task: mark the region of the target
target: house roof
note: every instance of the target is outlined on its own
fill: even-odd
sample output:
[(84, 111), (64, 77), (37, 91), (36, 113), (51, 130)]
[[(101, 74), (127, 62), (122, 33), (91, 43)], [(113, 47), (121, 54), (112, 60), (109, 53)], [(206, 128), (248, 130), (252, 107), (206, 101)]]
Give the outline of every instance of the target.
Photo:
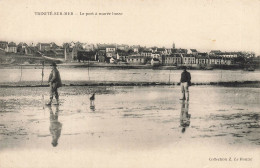
[(155, 58), (151, 59), (154, 61), (161, 61), (159, 59)]
[(14, 42), (10, 42), (8, 45), (8, 47), (16, 47), (16, 44)]
[(128, 48), (130, 46), (122, 44), (121, 45), (117, 45), (117, 47), (121, 47)]
[(99, 50), (96, 52), (102, 53), (106, 53), (106, 51), (104, 50)]
[(4, 41), (0, 41), (0, 44), (8, 44), (8, 42)]
[(52, 44), (48, 43), (39, 43), (39, 45), (44, 46), (50, 46)]
[(208, 59), (210, 57), (199, 55), (195, 57), (197, 58), (195, 59)]
[(122, 55), (129, 55), (128, 52), (124, 51), (117, 51), (117, 54)]
[(104, 48), (115, 48), (117, 47), (113, 45), (109, 45)]
[(20, 46), (29, 46), (25, 43), (23, 42), (21, 42), (17, 45)]
[(157, 48), (157, 51), (165, 51), (165, 48)]
[(136, 59), (144, 59), (145, 57), (144, 56), (136, 55), (131, 55), (126, 58), (130, 58), (131, 60), (131, 58)]
[(222, 51), (218, 50), (211, 50), (210, 53), (220, 53)]
[(134, 45), (132, 46), (130, 47), (132, 48), (140, 48), (140, 45)]
[(220, 56), (209, 56), (209, 59), (222, 59), (222, 57)]
[(197, 50), (195, 49), (189, 49), (193, 52), (197, 52)]
[(209, 54), (205, 53), (198, 53), (198, 55), (203, 56), (207, 56)]
[(170, 55), (165, 55), (165, 57), (181, 57), (181, 54), (172, 54)]
[(184, 54), (183, 57), (196, 57), (194, 55), (190, 54)]
[(175, 53), (186, 53), (187, 51), (187, 49), (183, 49), (179, 48), (181, 49), (172, 49), (172, 52)]

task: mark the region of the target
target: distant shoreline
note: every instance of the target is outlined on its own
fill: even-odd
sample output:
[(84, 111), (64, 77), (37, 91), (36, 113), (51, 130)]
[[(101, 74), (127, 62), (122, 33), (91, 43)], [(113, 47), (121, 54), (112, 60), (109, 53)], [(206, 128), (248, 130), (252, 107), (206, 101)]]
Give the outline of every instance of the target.
[[(206, 68), (204, 69), (202, 68), (198, 65), (191, 65), (193, 66), (188, 65), (184, 65), (184, 64), (176, 66), (174, 65), (169, 65), (153, 66), (149, 64), (144, 65), (134, 64), (111, 64), (107, 63), (91, 62), (90, 63), (86, 62), (76, 62), (72, 63), (68, 63), (56, 64), (61, 68), (83, 68), (94, 67), (101, 68), (130, 69), (145, 69), (164, 70), (175, 70), (182, 69), (183, 65), (188, 67), (188, 69), (195, 70), (211, 70), (215, 69), (230, 70), (243, 70), (243, 68), (238, 65), (209, 65), (210, 68)], [(31, 69), (40, 69), (44, 66), (41, 64), (0, 64), (0, 69), (17, 68), (22, 68), (20, 67)], [(44, 67), (49, 67), (49, 64), (45, 64)]]

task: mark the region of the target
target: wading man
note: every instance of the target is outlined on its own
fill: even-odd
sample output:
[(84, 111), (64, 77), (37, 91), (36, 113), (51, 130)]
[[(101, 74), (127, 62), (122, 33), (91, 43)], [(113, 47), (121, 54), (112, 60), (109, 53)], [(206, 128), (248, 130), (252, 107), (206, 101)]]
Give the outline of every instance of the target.
[(186, 70), (188, 68), (184, 67), (183, 69), (184, 69), (181, 75), (181, 79), (180, 80), (181, 84), (182, 98), (179, 100), (187, 100), (188, 102), (189, 98), (189, 87), (191, 84), (191, 77), (190, 73)]
[(53, 98), (53, 96), (55, 96), (57, 104), (59, 104), (59, 101), (58, 88), (62, 86), (60, 75), (60, 74), (56, 67), (57, 67), (56, 63), (53, 62), (50, 66), (52, 67), (52, 70), (49, 76), (49, 78), (48, 82), (50, 85), (50, 100), (47, 104), (47, 105), (51, 105)]

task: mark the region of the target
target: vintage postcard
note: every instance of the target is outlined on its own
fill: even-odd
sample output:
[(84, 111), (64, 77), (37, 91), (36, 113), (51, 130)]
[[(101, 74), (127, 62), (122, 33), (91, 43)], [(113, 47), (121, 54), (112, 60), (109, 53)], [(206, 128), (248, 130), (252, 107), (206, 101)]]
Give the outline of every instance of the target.
[(260, 0), (54, 0), (0, 0), (0, 152), (0, 168), (76, 168), (80, 167), (93, 168), (160, 168), (165, 167), (174, 168), (260, 168), (260, 35)]

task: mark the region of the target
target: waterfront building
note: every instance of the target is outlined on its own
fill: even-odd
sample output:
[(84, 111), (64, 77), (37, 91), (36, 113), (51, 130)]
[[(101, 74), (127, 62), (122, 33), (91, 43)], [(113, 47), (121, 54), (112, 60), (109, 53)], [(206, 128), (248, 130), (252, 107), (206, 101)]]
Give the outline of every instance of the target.
[(25, 49), (29, 46), (25, 43), (21, 42), (17, 45), (17, 52), (21, 54), (25, 54)]
[(200, 64), (198, 65), (205, 64), (209, 64), (209, 58), (207, 53), (197, 53), (196, 58), (196, 64)]
[(145, 57), (140, 55), (130, 55), (132, 56), (127, 56), (126, 58), (126, 62), (130, 64), (144, 64), (145, 62)]
[(126, 57), (129, 55), (128, 52), (127, 52), (123, 50), (118, 50), (120, 51), (117, 51), (116, 55), (117, 53), (117, 59), (121, 61), (126, 61)]
[(149, 49), (153, 52), (152, 53), (158, 52), (157, 51), (157, 47), (153, 47)]
[(97, 58), (98, 62), (105, 62), (106, 54), (105, 50), (98, 50), (97, 53)]
[(177, 48), (173, 49), (172, 48), (172, 53), (175, 54), (187, 54), (188, 52), (188, 50), (186, 49), (181, 49), (183, 48), (175, 49)]
[(161, 53), (159, 52), (154, 52), (156, 53), (152, 53), (151, 56), (153, 58), (157, 58), (158, 60), (161, 56)]
[(160, 64), (160, 60), (156, 58), (152, 58), (151, 61), (151, 65), (154, 66), (159, 66)]
[(141, 52), (141, 56), (147, 57), (150, 58), (152, 57), (152, 51), (146, 50), (145, 50)]
[(122, 45), (118, 45), (117, 44), (116, 49), (127, 51), (129, 48), (129, 46), (124, 44), (120, 44)]
[(7, 46), (8, 46), (8, 42), (4, 41), (0, 41), (0, 49), (5, 50), (6, 50)]
[(51, 44), (49, 43), (38, 43), (37, 46), (38, 50), (41, 51), (49, 51), (51, 48)]
[(114, 57), (112, 58), (117, 59), (117, 53), (113, 52), (106, 52), (106, 56), (107, 58), (111, 58)]
[(182, 64), (184, 64), (188, 66), (194, 64), (196, 64), (196, 59), (194, 55), (190, 54), (182, 54)]
[(237, 58), (238, 57), (238, 53), (234, 52), (219, 52), (221, 53), (216, 53), (217, 56), (220, 56), (224, 58)]
[(215, 56), (220, 53), (222, 52), (219, 50), (211, 50), (209, 54), (211, 56)]
[(217, 64), (215, 65), (220, 64), (221, 64), (222, 57), (218, 56), (209, 56), (209, 64)]
[(96, 52), (92, 51), (78, 50), (77, 58), (80, 62), (81, 59), (83, 62), (86, 61), (96, 61), (97, 56), (96, 58)]
[(208, 57), (204, 57), (204, 56), (199, 55), (197, 56), (196, 57), (196, 64), (202, 65), (205, 64), (209, 64), (209, 58)]
[(105, 45), (106, 51), (106, 52), (110, 52), (110, 53), (114, 52), (115, 54), (116, 50), (116, 46), (112, 45), (107, 45), (106, 47)]
[(17, 45), (13, 42), (9, 42), (11, 43), (8, 43), (6, 50), (6, 52), (13, 53), (17, 53)]
[(198, 51), (195, 49), (189, 49), (187, 53), (187, 54), (198, 55)]
[(162, 54), (166, 54), (164, 55), (168, 54), (166, 49), (164, 48), (157, 48), (157, 51), (156, 52), (162, 55)]
[(170, 48), (166, 48), (166, 51), (168, 55), (172, 54), (172, 49)]
[(94, 51), (95, 47), (94, 48), (94, 44), (89, 44), (85, 43), (83, 44), (82, 45), (83, 49), (87, 51)]
[(182, 63), (182, 58), (180, 54), (173, 54), (169, 55), (162, 55), (162, 65), (169, 65), (167, 66), (173, 65), (177, 65)]
[(135, 52), (133, 53), (138, 53), (139, 51), (140, 45), (132, 45), (130, 48)]
[(221, 64), (225, 65), (229, 65), (233, 64), (233, 58), (228, 57), (226, 58), (222, 58), (221, 63)]

